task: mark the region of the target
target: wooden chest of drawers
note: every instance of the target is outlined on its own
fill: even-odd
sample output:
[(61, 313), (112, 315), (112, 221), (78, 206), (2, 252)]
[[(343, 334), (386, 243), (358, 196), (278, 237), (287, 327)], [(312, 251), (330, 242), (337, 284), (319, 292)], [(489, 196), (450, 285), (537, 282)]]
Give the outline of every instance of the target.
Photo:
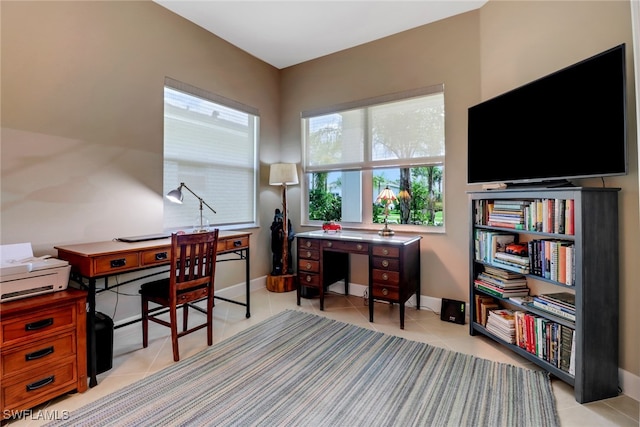
[(86, 329), (86, 292), (73, 289), (7, 302), (0, 304), (0, 408), (4, 418), (13, 411), (28, 409), (70, 391), (84, 392), (87, 388)]
[(298, 305), (300, 304), (300, 285), (318, 289), (320, 296), (320, 310), (324, 310), (324, 290), (328, 285), (344, 279), (345, 285), (345, 294), (348, 294), (349, 274), (349, 254), (363, 254), (369, 256), (369, 305), (370, 321), (373, 321), (373, 300), (383, 300), (400, 305), (400, 326), (404, 329), (404, 304), (412, 295), (416, 295), (416, 304), (419, 308), (420, 284), (420, 236), (402, 236), (384, 237), (371, 233), (344, 232), (333, 234), (319, 232), (297, 233)]

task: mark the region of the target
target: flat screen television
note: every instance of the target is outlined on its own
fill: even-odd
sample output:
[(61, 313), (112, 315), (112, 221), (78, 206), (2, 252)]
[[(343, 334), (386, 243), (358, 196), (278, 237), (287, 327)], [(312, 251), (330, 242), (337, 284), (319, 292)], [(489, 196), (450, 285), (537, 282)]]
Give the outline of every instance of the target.
[(623, 175), (628, 173), (625, 45), (621, 44), (608, 50), (469, 108), (468, 113), (468, 166), (467, 183), (472, 184), (527, 184), (565, 183), (570, 186), (569, 179)]

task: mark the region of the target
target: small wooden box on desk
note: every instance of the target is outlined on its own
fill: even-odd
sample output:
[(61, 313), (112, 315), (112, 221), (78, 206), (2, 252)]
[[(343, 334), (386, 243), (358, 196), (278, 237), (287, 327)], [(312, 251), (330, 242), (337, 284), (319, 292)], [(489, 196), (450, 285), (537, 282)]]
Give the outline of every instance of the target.
[(68, 290), (6, 302), (0, 304), (0, 339), (1, 349), (0, 378), (1, 382), (0, 407), (3, 419), (13, 412), (28, 409), (71, 391), (85, 392), (87, 387), (86, 330), (86, 292), (74, 289)]

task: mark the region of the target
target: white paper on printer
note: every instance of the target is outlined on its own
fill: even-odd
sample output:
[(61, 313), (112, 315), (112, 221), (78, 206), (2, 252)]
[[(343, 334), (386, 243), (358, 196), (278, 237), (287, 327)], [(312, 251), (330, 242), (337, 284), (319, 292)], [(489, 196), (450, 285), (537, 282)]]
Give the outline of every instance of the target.
[(48, 255), (40, 257), (34, 257), (32, 247), (30, 243), (20, 243), (14, 244), (0, 245), (0, 275), (4, 276), (14, 274), (29, 272), (36, 270), (52, 268), (67, 265), (69, 262), (52, 258)]

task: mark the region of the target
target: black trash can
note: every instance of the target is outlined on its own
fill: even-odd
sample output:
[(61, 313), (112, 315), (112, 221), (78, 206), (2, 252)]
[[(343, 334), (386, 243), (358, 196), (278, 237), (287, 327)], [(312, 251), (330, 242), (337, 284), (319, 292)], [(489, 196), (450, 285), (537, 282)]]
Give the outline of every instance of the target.
[[(112, 367), (113, 355), (113, 340), (114, 322), (110, 317), (100, 312), (96, 312), (95, 317), (96, 356), (96, 375), (110, 370)], [(91, 375), (89, 365), (88, 367), (88, 375)], [(90, 349), (87, 348), (87, 354), (90, 355)], [(89, 346), (89, 340), (87, 340), (87, 347)], [(87, 317), (87, 322), (89, 321)]]

